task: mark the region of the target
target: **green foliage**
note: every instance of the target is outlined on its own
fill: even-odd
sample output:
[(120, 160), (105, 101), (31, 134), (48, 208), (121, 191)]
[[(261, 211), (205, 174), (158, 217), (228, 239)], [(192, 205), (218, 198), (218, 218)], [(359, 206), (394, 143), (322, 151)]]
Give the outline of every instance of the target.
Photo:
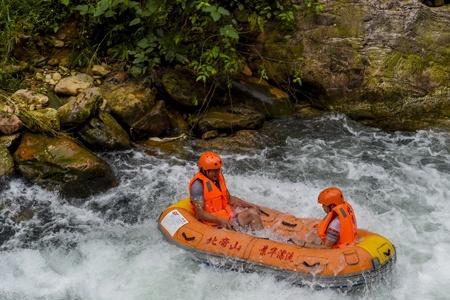
[[(96, 49), (92, 53), (94, 57), (107, 55), (126, 63), (131, 73), (138, 76), (162, 65), (173, 64), (180, 64), (193, 70), (197, 76), (197, 80), (205, 82), (208, 78), (233, 74), (241, 69), (244, 59), (238, 50), (238, 43), (243, 33), (251, 31), (263, 31), (268, 22), (276, 22), (286, 29), (293, 28), (300, 10), (314, 13), (322, 9), (316, 0), (276, 0), (161, 0), (0, 0), (2, 5), (1, 14), (0, 29), (7, 29), (0, 37), (5, 37), (9, 41), (1, 55), (10, 53), (15, 44), (14, 40), (19, 33), (34, 34), (41, 32), (56, 31), (61, 22), (74, 15), (79, 15), (80, 27), (88, 29), (87, 40), (83, 42), (86, 48)], [(93, 60), (86, 57), (87, 50), (84, 54), (78, 56), (77, 63), (88, 64)], [(12, 20), (9, 13), (13, 7), (22, 7), (23, 11), (15, 11)], [(236, 16), (245, 14), (246, 20)]]

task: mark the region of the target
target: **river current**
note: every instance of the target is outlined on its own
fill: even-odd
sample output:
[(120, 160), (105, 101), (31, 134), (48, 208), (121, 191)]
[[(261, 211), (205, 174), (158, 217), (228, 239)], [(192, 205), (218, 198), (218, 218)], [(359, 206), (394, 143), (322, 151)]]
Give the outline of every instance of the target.
[[(390, 287), (380, 285), (358, 294), (346, 295), (330, 290), (317, 290), (296, 286), (265, 273), (244, 273), (218, 269), (194, 262), (186, 251), (166, 242), (158, 230), (156, 219), (168, 204), (186, 196), (188, 180), (196, 171), (195, 161), (200, 152), (187, 145), (183, 155), (151, 154), (138, 150), (101, 154), (113, 167), (120, 181), (119, 186), (83, 201), (69, 200), (16, 178), (1, 185), (0, 200), (4, 205), (0, 215), (0, 300), (36, 299), (110, 300), (167, 299), (399, 299), (450, 299), (450, 134), (436, 131), (402, 132), (388, 133), (356, 123), (343, 116), (333, 114), (310, 120), (284, 120), (267, 123), (261, 133), (267, 140), (264, 146), (243, 152), (221, 152), (224, 162), (224, 173), (230, 192), (247, 200), (304, 217), (322, 217), (323, 211), (315, 201), (321, 189), (331, 185), (340, 187), (355, 210), (359, 227), (382, 234), (393, 242), (397, 250), (397, 262)], [(34, 217), (24, 221), (17, 220), (29, 207)]]

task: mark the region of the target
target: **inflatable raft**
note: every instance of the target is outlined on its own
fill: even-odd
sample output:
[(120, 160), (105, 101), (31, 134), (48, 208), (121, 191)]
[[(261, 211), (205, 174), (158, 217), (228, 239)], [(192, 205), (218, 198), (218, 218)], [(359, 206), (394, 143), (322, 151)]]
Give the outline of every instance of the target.
[(326, 249), (306, 248), (298, 245), (298, 241), (303, 240), (316, 231), (316, 226), (320, 220), (299, 218), (260, 206), (261, 216), (265, 227), (272, 231), (274, 236), (279, 236), (283, 241), (277, 241), (240, 232), (210, 226), (198, 221), (194, 215), (188, 199), (184, 199), (165, 209), (159, 218), (159, 228), (166, 238), (177, 245), (193, 252), (195, 258), (205, 262), (223, 267), (234, 268), (246, 271), (274, 271), (277, 275), (301, 285), (308, 285), (314, 288), (336, 288), (342, 290), (352, 290), (358, 287), (367, 286), (373, 283), (387, 278), (396, 260), (396, 249), (389, 240), (375, 233), (358, 229), (356, 245), (335, 249)]

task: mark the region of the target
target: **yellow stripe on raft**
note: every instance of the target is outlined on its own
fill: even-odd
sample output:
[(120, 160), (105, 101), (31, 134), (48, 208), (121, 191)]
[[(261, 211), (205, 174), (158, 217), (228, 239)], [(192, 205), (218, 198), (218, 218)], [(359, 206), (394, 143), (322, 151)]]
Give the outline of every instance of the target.
[(395, 249), (391, 242), (385, 238), (381, 236), (374, 234), (375, 235), (370, 235), (366, 237), (360, 242), (356, 246), (362, 248), (368, 252), (373, 258), (378, 258), (381, 265), (382, 265), (395, 255)]
[(168, 207), (171, 208), (181, 208), (186, 210), (192, 214), (194, 214), (190, 201), (190, 198), (185, 198), (175, 203)]

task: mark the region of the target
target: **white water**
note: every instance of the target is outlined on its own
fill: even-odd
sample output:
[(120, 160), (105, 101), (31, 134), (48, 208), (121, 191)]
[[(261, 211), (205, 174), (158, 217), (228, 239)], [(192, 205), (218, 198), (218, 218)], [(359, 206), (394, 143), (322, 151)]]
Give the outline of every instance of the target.
[[(85, 300), (144, 299), (339, 299), (354, 298), (377, 299), (450, 299), (450, 134), (423, 130), (415, 134), (387, 133), (359, 125), (341, 116), (332, 116), (306, 121), (283, 121), (269, 124), (264, 132), (276, 141), (264, 149), (246, 153), (223, 153), (226, 179), (231, 193), (252, 201), (284, 211), (290, 210), (298, 216), (322, 216), (323, 212), (316, 203), (317, 194), (324, 186), (335, 185), (341, 187), (356, 211), (359, 226), (386, 236), (396, 245), (398, 258), (391, 288), (380, 286), (373, 290), (350, 296), (328, 290), (317, 291), (276, 280), (271, 274), (243, 273), (215, 269), (192, 261), (188, 253), (165, 241), (157, 229), (156, 219), (164, 207), (185, 195), (187, 182), (195, 171), (196, 152), (191, 149), (187, 158), (168, 157), (163, 155), (151, 156), (135, 151), (109, 154), (105, 156), (116, 169), (121, 181), (119, 186), (84, 203), (70, 203), (55, 194), (16, 179), (8, 183), (0, 193), (0, 198), (7, 204), (1, 213), (3, 249), (0, 253), (0, 299), (81, 299)], [(34, 218), (17, 224), (13, 217), (24, 207), (32, 207)]]

